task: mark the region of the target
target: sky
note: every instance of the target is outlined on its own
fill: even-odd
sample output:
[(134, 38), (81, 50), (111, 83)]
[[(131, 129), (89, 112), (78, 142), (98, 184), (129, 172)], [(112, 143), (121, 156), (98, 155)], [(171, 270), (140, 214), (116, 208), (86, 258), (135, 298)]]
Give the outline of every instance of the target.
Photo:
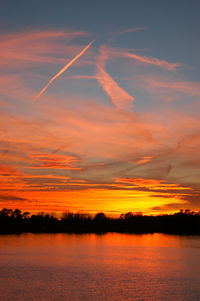
[(1, 0), (0, 16), (0, 208), (17, 208), (31, 212), (59, 212), (67, 211), (95, 213), (102, 211), (109, 215), (118, 215), (129, 211), (146, 214), (174, 213), (181, 209), (200, 210), (200, 41), (200, 2), (196, 0), (161, 1), (157, 0), (84, 0), (56, 0), (34, 0), (24, 1)]

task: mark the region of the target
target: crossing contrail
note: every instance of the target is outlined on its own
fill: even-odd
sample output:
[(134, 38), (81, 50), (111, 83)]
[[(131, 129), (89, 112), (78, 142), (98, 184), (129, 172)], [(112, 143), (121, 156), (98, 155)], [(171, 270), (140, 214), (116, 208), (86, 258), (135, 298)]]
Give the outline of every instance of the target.
[(58, 77), (74, 63), (79, 57), (83, 55), (88, 48), (93, 44), (94, 40), (92, 41), (77, 55), (67, 64), (55, 75), (51, 78), (47, 84), (33, 99), (34, 100), (35, 100), (42, 95), (53, 81)]
[(96, 78), (99, 83), (104, 90), (106, 92), (114, 106), (115, 106), (117, 110), (124, 111), (130, 110), (132, 106), (132, 102), (133, 102), (135, 98), (127, 93), (124, 89), (122, 89), (114, 79), (106, 72), (105, 67), (105, 63), (108, 57), (107, 55), (106, 48), (105, 46), (101, 46), (100, 50), (100, 54), (97, 61), (97, 70)]

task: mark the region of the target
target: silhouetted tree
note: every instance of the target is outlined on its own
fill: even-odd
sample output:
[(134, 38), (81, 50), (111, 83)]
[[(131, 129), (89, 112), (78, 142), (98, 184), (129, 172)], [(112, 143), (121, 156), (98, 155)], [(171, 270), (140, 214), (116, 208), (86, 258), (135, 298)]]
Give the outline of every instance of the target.
[(0, 212), (0, 216), (11, 216), (13, 211), (12, 209), (3, 208)]
[(131, 212), (129, 212), (125, 214), (125, 219), (127, 220), (133, 217), (133, 213)]
[(98, 221), (96, 220), (100, 221), (105, 220), (107, 218), (105, 214), (102, 212), (98, 213), (97, 213), (94, 218), (94, 220), (95, 220)]
[(65, 212), (61, 219), (56, 218), (53, 214), (49, 215), (49, 214), (40, 213), (36, 215), (32, 215), (28, 212), (23, 213), (18, 209), (13, 210), (4, 208), (0, 212), (0, 233), (11, 233), (32, 232), (36, 233), (41, 232), (45, 233), (48, 232), (87, 233), (92, 232), (96, 233), (113, 232), (142, 233), (153, 233), (157, 232), (164, 233), (191, 234), (200, 234), (200, 212), (191, 211), (187, 209), (171, 215), (169, 214), (153, 216), (145, 216), (129, 212), (125, 214), (121, 214), (119, 218), (109, 218), (102, 212), (96, 214), (93, 218), (88, 214)]
[(25, 212), (22, 214), (22, 218), (25, 219), (29, 218), (30, 217), (30, 213), (29, 212)]
[(11, 217), (12, 216), (14, 218), (18, 218), (18, 219), (22, 217), (21, 214), (21, 210), (17, 209), (15, 209), (12, 213)]

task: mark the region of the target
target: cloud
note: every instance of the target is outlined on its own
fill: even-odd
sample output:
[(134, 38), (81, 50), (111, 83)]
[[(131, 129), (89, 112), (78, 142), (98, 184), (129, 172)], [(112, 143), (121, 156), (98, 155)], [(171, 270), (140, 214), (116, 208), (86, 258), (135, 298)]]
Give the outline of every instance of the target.
[(130, 33), (143, 30), (147, 28), (144, 27), (135, 27), (131, 28), (125, 29), (121, 31), (113, 32), (110, 34), (117, 34), (115, 35)]
[(167, 70), (172, 71), (181, 66), (181, 64), (177, 62), (175, 63), (170, 63), (165, 60), (156, 58), (154, 57), (147, 56), (143, 56), (133, 53), (126, 52), (123, 50), (117, 50), (117, 48), (109, 48), (107, 49), (109, 57), (121, 57), (128, 58), (132, 59), (136, 61), (144, 64), (157, 66)]
[(40, 165), (33, 165), (32, 168), (42, 168), (65, 169), (76, 170), (80, 170), (81, 168), (76, 165), (80, 163), (80, 161), (77, 157), (66, 155), (57, 155), (53, 153), (51, 154), (32, 154), (31, 157), (33, 160), (40, 163)]
[(84, 49), (71, 60), (55, 75), (51, 78), (47, 84), (33, 99), (34, 100), (35, 100), (43, 94), (52, 82), (68, 69), (79, 57), (83, 55), (92, 44), (95, 41), (90, 42), (85, 48), (84, 46)]
[(19, 170), (15, 167), (6, 165), (0, 165), (0, 175), (3, 176), (19, 176), (21, 174)]
[(152, 157), (153, 156), (145, 156), (143, 157), (135, 163), (137, 164), (138, 165), (139, 165), (147, 163), (151, 161)]
[(134, 185), (144, 187), (142, 186), (152, 187), (156, 187), (161, 185), (161, 183), (165, 182), (162, 180), (148, 179), (134, 178), (115, 178), (115, 181), (121, 183), (125, 183)]
[[(23, 67), (28, 66), (34, 63), (43, 63), (62, 62), (62, 59), (54, 56), (55, 52), (60, 52), (60, 50), (58, 51), (58, 42), (64, 41), (69, 43), (72, 40), (78, 37), (88, 36), (88, 33), (80, 31), (73, 31), (69, 32), (60, 30), (61, 31), (31, 31), (23, 32), (12, 34), (0, 34), (0, 61), (1, 65), (6, 67), (6, 69), (11, 69)], [(62, 47), (62, 52), (66, 51), (66, 46), (65, 43)]]
[(183, 186), (178, 185), (180, 184), (168, 183), (164, 180), (149, 179), (135, 178), (114, 178), (115, 182), (117, 183), (124, 184), (128, 184), (124, 187), (130, 188), (137, 189), (143, 191), (150, 191), (158, 193), (169, 194), (169, 193), (173, 194), (177, 194), (177, 196), (179, 196), (186, 193), (191, 193), (189, 192), (193, 189), (192, 188)]
[(104, 46), (102, 46), (100, 50), (100, 54), (98, 59), (97, 62), (97, 72), (96, 76), (97, 80), (109, 97), (114, 106), (119, 110), (129, 110), (132, 106), (132, 102), (134, 101), (134, 97), (130, 95), (118, 85), (116, 81), (105, 71), (105, 62), (107, 58), (107, 56), (106, 51)]
[[(187, 202), (183, 202), (181, 203), (172, 203), (166, 204), (162, 206), (158, 206), (150, 207), (150, 210), (158, 212), (165, 212), (163, 213), (171, 211), (173, 212), (177, 212), (178, 210), (185, 209), (187, 208), (188, 204)], [(171, 197), (169, 196), (164, 196), (167, 197)]]
[(0, 194), (0, 202), (5, 201), (5, 202), (10, 201), (25, 201), (26, 199), (21, 197), (10, 194)]
[(144, 84), (144, 87), (148, 88), (148, 90), (156, 92), (162, 91), (161, 93), (163, 93), (163, 91), (170, 92), (177, 92), (188, 95), (192, 96), (196, 96), (199, 97), (200, 95), (200, 83), (174, 79), (167, 78), (161, 77), (163, 78), (158, 78), (155, 76), (150, 75), (152, 76), (141, 76), (140, 79)]

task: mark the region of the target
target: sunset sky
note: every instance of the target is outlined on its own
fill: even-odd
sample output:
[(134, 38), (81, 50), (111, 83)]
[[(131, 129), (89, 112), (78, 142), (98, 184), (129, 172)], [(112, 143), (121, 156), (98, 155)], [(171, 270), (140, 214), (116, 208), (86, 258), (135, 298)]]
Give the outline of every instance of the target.
[[(93, 213), (101, 211), (111, 215), (132, 211), (147, 214), (172, 213), (181, 209), (200, 210), (200, 33), (200, 0), (194, 0), (150, 0), (56, 0), (2, 0), (0, 10), (0, 204), (0, 208), (16, 208), (32, 212), (44, 211), (48, 212), (77, 211)], [(64, 72), (58, 72), (70, 63)]]

